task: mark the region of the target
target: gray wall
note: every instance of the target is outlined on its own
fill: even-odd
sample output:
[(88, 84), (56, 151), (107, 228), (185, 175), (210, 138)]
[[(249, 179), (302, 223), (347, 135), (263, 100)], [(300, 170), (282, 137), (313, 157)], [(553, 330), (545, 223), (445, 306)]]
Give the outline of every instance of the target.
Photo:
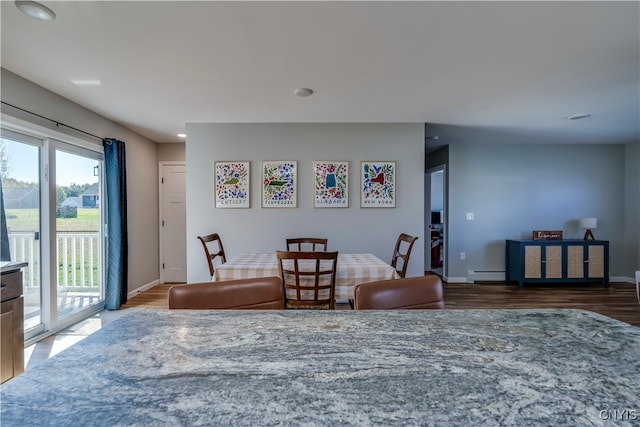
[[(2, 68), (1, 73), (2, 88), (2, 100), (8, 103), (101, 137), (113, 137), (126, 142), (127, 167), (129, 261), (128, 291), (131, 292), (156, 282), (159, 276), (158, 235), (158, 170), (155, 143), (103, 117)], [(14, 110), (3, 105), (2, 112), (42, 125), (51, 125), (47, 122), (39, 121), (32, 116), (18, 113)], [(57, 131), (65, 131), (60, 126)], [(80, 137), (76, 132), (73, 136)]]
[[(625, 145), (543, 145), (468, 143), (457, 143), (449, 145), (448, 184), (449, 193), (448, 218), (448, 270), (446, 274), (450, 281), (466, 281), (469, 270), (490, 271), (504, 271), (504, 239), (530, 239), (532, 230), (563, 230), (565, 238), (582, 238), (584, 231), (578, 228), (577, 219), (584, 217), (598, 217), (598, 228), (594, 232), (596, 238), (610, 241), (610, 273), (612, 277), (632, 277), (633, 271), (638, 265), (638, 173), (629, 171), (638, 165), (638, 144)], [(474, 221), (466, 220), (466, 212), (474, 212)], [(460, 252), (466, 252), (466, 260), (460, 260)]]
[[(369, 252), (389, 263), (398, 233), (404, 232), (424, 238), (424, 124), (336, 124), (187, 124), (186, 160), (187, 168), (187, 244), (188, 282), (205, 281), (210, 278), (196, 235), (214, 232), (220, 232), (228, 257), (243, 252), (269, 252), (284, 248), (286, 238), (300, 235), (328, 237), (329, 249), (344, 252)], [(251, 160), (251, 209), (213, 209), (213, 163), (226, 160)], [(260, 165), (262, 160), (298, 160), (298, 208), (260, 208)], [(397, 162), (397, 208), (359, 208), (359, 167), (362, 160), (393, 160)], [(311, 164), (315, 160), (349, 161), (349, 208), (312, 208), (313, 173)], [(423, 275), (424, 270), (424, 253), (422, 244), (415, 244), (407, 276)]]
[[(629, 264), (625, 264), (625, 272), (640, 271), (640, 140), (638, 142), (625, 145), (625, 192), (624, 223), (623, 244), (625, 253), (629, 254)], [(633, 255), (633, 254), (635, 254), (635, 261)]]
[(157, 161), (185, 161), (185, 143), (158, 143), (157, 146)]

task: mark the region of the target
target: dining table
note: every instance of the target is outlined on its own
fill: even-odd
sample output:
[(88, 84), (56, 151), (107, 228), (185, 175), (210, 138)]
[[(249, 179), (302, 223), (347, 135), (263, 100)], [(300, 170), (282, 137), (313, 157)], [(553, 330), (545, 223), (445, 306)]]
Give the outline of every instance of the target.
[(588, 311), (568, 309), (400, 310), (186, 310), (128, 309), (132, 310), (83, 340), (0, 386), (0, 419), (3, 427), (57, 426), (463, 426), (637, 426), (640, 419), (640, 328)]
[[(354, 287), (359, 284), (383, 280), (395, 279), (399, 278), (398, 274), (392, 266), (371, 253), (339, 253), (336, 268), (335, 300), (348, 300), (354, 298)], [(217, 267), (214, 272), (213, 280), (218, 281), (262, 277), (280, 276), (277, 257), (275, 252), (269, 253), (243, 253), (231, 258), (225, 263)]]

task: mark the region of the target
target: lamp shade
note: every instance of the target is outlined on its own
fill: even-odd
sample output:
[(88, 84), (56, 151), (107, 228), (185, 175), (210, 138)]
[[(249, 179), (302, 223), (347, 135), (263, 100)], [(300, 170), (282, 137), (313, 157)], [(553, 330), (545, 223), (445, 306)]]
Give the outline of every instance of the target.
[(583, 218), (579, 220), (579, 224), (580, 228), (589, 229), (596, 229), (597, 227), (597, 218)]

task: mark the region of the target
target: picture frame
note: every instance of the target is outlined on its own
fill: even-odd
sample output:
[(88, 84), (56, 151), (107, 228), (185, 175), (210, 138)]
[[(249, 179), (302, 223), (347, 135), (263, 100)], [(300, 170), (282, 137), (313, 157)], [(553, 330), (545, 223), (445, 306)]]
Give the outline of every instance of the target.
[(286, 161), (262, 161), (261, 169), (262, 173), (262, 199), (261, 206), (264, 208), (293, 208), (297, 207), (297, 161), (292, 160)]
[(346, 161), (313, 161), (314, 187), (313, 208), (331, 208), (348, 207), (348, 191), (349, 163)]
[(214, 164), (214, 192), (215, 208), (250, 208), (250, 161), (216, 161)]
[(361, 197), (360, 208), (396, 208), (396, 161), (362, 161), (360, 170), (361, 180)]

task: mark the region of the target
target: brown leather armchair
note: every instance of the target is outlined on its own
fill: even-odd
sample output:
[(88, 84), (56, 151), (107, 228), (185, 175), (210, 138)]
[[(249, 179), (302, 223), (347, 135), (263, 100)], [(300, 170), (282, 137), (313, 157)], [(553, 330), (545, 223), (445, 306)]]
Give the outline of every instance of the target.
[(281, 279), (277, 277), (260, 277), (225, 281), (178, 285), (171, 287), (168, 294), (169, 309), (284, 309), (284, 293)]
[(429, 275), (400, 279), (396, 279), (360, 284), (354, 289), (354, 306), (355, 310), (378, 309), (444, 309), (443, 292), (441, 279), (435, 275)]

